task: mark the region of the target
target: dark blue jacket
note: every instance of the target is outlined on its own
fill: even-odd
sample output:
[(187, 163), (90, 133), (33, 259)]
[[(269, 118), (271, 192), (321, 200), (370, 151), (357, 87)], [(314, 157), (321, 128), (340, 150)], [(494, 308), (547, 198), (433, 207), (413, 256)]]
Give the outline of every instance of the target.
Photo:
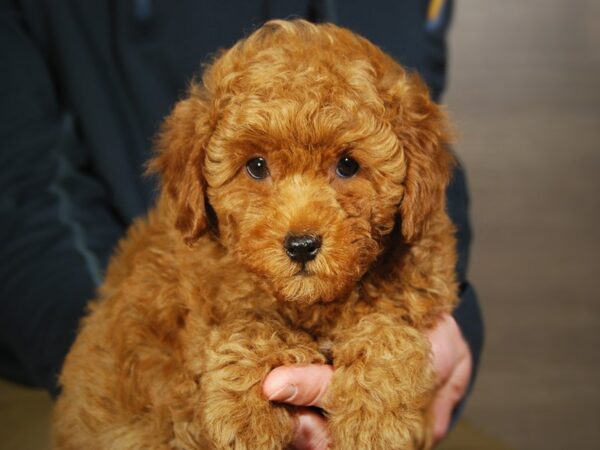
[[(0, 0), (0, 53), (3, 64), (0, 79), (0, 376), (56, 392), (56, 378), (74, 336), (86, 302), (93, 297), (114, 246), (134, 218), (143, 214), (152, 203), (156, 187), (142, 173), (160, 122), (184, 91), (187, 83), (214, 50), (230, 45), (270, 17), (304, 16), (316, 20), (331, 20), (364, 34), (407, 66), (417, 69), (427, 81), (435, 97), (439, 99), (445, 80), (445, 33), (451, 5), (448, 1), (439, 16), (427, 21), (425, 0), (400, 1), (336, 2), (329, 0), (227, 0), (178, 0), (110, 0), (98, 1), (62, 0)], [(458, 227), (460, 259), (458, 269), (463, 297), (456, 316), (478, 362), (482, 341), (482, 325), (475, 295), (466, 278), (470, 236), (467, 193), (463, 171), (458, 167), (449, 190), (449, 211)]]

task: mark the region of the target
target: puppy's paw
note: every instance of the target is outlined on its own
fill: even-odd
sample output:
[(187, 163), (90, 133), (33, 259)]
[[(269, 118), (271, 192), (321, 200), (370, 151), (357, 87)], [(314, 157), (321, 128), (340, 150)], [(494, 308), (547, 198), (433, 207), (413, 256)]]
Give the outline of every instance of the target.
[(329, 412), (330, 429), (335, 446), (339, 450), (352, 448), (370, 450), (426, 450), (432, 447), (432, 433), (429, 410), (430, 399), (435, 389), (427, 369), (419, 372), (423, 375), (408, 381), (409, 374), (394, 373), (395, 364), (372, 364), (368, 366), (358, 364), (336, 369), (331, 385), (331, 408)]
[(252, 388), (249, 392), (241, 392), (225, 391), (208, 393), (204, 410), (203, 422), (206, 436), (216, 450), (282, 450), (292, 439), (292, 419), (289, 411), (286, 407), (272, 404), (260, 394), (256, 388)]
[(375, 411), (364, 409), (334, 414), (330, 417), (330, 428), (333, 441), (337, 450), (349, 449), (380, 450), (426, 450), (432, 447), (432, 434), (422, 413), (418, 412), (411, 413), (406, 411)]
[(378, 313), (362, 318), (355, 326), (341, 331), (333, 351), (335, 369), (330, 388), (331, 407), (329, 411), (331, 433), (337, 449), (357, 448), (368, 450), (423, 450), (431, 448), (431, 427), (428, 413), (435, 393), (435, 375), (430, 357), (430, 345), (426, 337), (418, 330), (402, 324), (402, 319)]
[(292, 417), (286, 406), (272, 404), (262, 394), (262, 383), (273, 368), (283, 365), (319, 363), (324, 362), (324, 357), (317, 351), (316, 346), (307, 336), (289, 331), (279, 316), (266, 312), (253, 310), (239, 313), (237, 318), (228, 320), (227, 325), (213, 331), (205, 359), (205, 369), (200, 381), (202, 396), (202, 421), (205, 434), (218, 450), (279, 450), (285, 448), (292, 438)]

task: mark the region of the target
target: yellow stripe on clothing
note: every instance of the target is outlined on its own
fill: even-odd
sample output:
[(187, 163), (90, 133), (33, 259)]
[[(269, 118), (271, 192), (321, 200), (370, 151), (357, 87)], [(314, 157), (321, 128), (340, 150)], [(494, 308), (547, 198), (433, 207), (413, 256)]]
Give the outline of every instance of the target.
[(445, 0), (430, 0), (427, 15), (427, 20), (431, 22), (437, 20), (440, 14), (445, 3)]

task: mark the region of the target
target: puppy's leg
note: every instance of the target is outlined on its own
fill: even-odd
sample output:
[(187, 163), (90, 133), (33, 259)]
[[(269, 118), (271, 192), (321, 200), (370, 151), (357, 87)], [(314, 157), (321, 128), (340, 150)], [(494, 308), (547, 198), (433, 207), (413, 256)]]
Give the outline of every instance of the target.
[(331, 387), (330, 427), (336, 448), (342, 450), (353, 448), (368, 450), (405, 450), (428, 449), (432, 444), (432, 432), (429, 417), (429, 406), (435, 389), (433, 368), (430, 359), (430, 346), (425, 336), (415, 329), (388, 315), (376, 313), (365, 317), (352, 326), (340, 331), (336, 337), (333, 352), (335, 370)]
[[(71, 350), (62, 372), (63, 391), (54, 408), (53, 421), (53, 448), (64, 450), (78, 449), (95, 450), (115, 449), (124, 450), (132, 449), (166, 450), (176, 448), (195, 448), (175, 446), (174, 419), (174, 408), (179, 405), (194, 405), (194, 384), (192, 379), (187, 380), (184, 372), (168, 353), (151, 347), (138, 347), (130, 358), (118, 359), (114, 348), (114, 341), (104, 338), (95, 324), (85, 328)], [(97, 344), (89, 337), (100, 336)], [(189, 414), (188, 422), (192, 423), (193, 415)]]
[(249, 312), (227, 321), (227, 324), (212, 331), (206, 355), (206, 367), (201, 380), (201, 387), (203, 400), (202, 421), (207, 437), (217, 449), (253, 450), (282, 449), (291, 441), (292, 421), (288, 407), (271, 404), (262, 394), (262, 383), (269, 371), (278, 365), (321, 363), (325, 360), (310, 339), (300, 334), (289, 331), (278, 317), (271, 313)]
[[(132, 307), (125, 299), (108, 299), (93, 305), (93, 313), (86, 320), (66, 359), (60, 378), (63, 389), (55, 407), (53, 421), (54, 448), (64, 450), (78, 449), (95, 450), (115, 449), (122, 450), (145, 449), (153, 450), (182, 449), (206, 449), (198, 421), (200, 398), (194, 367), (190, 367), (184, 355), (184, 348), (191, 334), (184, 334), (188, 320), (185, 310), (176, 304), (158, 310), (149, 301), (142, 303), (149, 308)], [(202, 345), (197, 344), (194, 362), (202, 360)], [(197, 334), (205, 330), (196, 329), (191, 330)]]

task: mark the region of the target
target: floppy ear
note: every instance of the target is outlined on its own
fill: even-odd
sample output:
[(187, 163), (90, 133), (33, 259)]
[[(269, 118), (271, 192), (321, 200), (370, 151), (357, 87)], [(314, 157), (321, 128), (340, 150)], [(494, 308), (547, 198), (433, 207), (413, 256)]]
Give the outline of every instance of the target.
[(186, 99), (178, 103), (163, 124), (158, 138), (157, 155), (148, 163), (148, 172), (160, 174), (162, 195), (166, 195), (173, 202), (175, 213), (175, 227), (182, 233), (186, 243), (191, 246), (207, 229), (207, 220), (205, 206), (205, 182), (203, 170), (205, 152), (212, 130), (206, 93), (202, 87), (193, 84), (190, 88)]
[(455, 161), (449, 149), (450, 141), (450, 132), (446, 116), (437, 104), (431, 100), (426, 86), (417, 75), (405, 73), (390, 89), (394, 113), (392, 123), (402, 149), (406, 163), (406, 174), (404, 182), (404, 192), (400, 207), (400, 211), (402, 222), (401, 231), (406, 242), (414, 242), (423, 234), (432, 215), (445, 207), (445, 190), (450, 178)]

